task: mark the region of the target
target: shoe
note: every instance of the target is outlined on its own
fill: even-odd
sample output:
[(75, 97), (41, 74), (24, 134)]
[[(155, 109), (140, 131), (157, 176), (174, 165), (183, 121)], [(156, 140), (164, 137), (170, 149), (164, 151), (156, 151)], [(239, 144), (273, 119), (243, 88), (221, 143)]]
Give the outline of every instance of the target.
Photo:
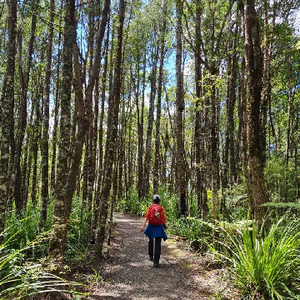
[(153, 257), (149, 256), (149, 260), (152, 261), (153, 261)]
[(156, 269), (157, 268), (159, 267), (159, 263), (154, 262), (153, 265)]

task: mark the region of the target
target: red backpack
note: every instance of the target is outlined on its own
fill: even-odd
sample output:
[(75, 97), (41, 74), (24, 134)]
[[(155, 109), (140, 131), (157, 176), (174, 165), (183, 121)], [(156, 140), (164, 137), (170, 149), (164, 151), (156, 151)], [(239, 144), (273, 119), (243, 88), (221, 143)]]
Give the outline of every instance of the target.
[(162, 206), (159, 204), (152, 204), (149, 208), (148, 220), (150, 225), (162, 225), (163, 223), (162, 210)]

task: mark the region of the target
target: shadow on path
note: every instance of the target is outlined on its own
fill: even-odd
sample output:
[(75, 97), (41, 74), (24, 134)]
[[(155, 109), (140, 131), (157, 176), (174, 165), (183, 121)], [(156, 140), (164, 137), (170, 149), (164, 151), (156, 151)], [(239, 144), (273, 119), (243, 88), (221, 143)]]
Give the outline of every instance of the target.
[(141, 218), (120, 214), (116, 220), (118, 224), (113, 237), (113, 243), (110, 257), (105, 263), (101, 273), (105, 280), (89, 298), (96, 300), (141, 300), (145, 299), (150, 300), (170, 300), (174, 299), (178, 300), (185, 299), (189, 300), (200, 299), (215, 299), (210, 291), (205, 287), (200, 288), (192, 276), (189, 276), (189, 271), (182, 266), (182, 259), (177, 259), (169, 253), (167, 244), (162, 241), (162, 253), (159, 268), (154, 268), (151, 261), (148, 260), (147, 247), (147, 237), (139, 230), (142, 222)]

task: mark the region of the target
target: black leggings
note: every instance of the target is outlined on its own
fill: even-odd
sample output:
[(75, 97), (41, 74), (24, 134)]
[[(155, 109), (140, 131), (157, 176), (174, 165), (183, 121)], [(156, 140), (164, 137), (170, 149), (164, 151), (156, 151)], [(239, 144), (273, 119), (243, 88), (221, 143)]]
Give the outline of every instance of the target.
[[(155, 244), (154, 259), (154, 263), (159, 263), (161, 252), (161, 242), (162, 238), (160, 237), (156, 237), (155, 240)], [(151, 259), (153, 259), (153, 253), (154, 239), (150, 239), (149, 237), (148, 246), (148, 253)]]

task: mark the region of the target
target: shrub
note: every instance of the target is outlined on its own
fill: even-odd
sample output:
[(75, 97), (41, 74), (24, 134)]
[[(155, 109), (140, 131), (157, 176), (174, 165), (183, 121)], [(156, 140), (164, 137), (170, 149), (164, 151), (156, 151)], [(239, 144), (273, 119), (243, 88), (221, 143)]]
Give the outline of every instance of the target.
[(295, 220), (289, 221), (286, 217), (281, 219), (270, 227), (268, 233), (264, 234), (264, 227), (259, 232), (255, 224), (252, 225), (252, 229), (248, 227), (234, 236), (226, 232), (229, 242), (227, 243), (221, 243), (223, 247), (222, 253), (218, 252), (211, 247), (217, 257), (225, 259), (230, 262), (230, 270), (236, 283), (241, 289), (245, 297), (251, 297), (251, 299), (285, 299), (299, 299), (300, 287), (300, 220)]
[(46, 242), (48, 242), (48, 233), (45, 233), (38, 236), (35, 241), (28, 242), (27, 245), (19, 249), (15, 249), (14, 246), (19, 238), (28, 229), (24, 227), (14, 234), (7, 237), (6, 241), (0, 245), (0, 300), (5, 299), (25, 299), (31, 296), (42, 293), (63, 292), (74, 294), (87, 295), (85, 294), (70, 290), (75, 286), (79, 284), (77, 283), (67, 281), (46, 271), (42, 264), (38, 260), (30, 261), (25, 259), (26, 257), (25, 252), (41, 246)]

